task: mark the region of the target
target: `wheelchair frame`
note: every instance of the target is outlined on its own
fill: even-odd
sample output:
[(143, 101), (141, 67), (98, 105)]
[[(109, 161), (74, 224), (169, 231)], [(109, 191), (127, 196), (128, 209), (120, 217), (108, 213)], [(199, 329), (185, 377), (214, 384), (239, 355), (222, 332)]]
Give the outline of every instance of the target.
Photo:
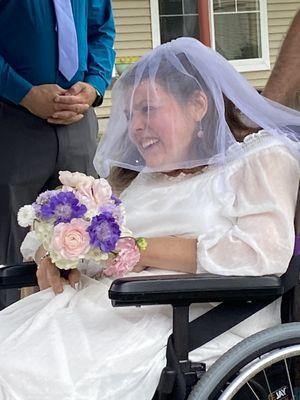
[[(186, 399), (194, 385), (199, 381), (206, 369), (203, 363), (194, 363), (190, 361), (188, 356), (189, 352), (201, 346), (236, 325), (283, 295), (283, 307), (286, 317), (285, 322), (298, 319), (293, 302), (293, 292), (297, 289), (300, 265), (300, 255), (294, 255), (286, 273), (280, 277), (275, 276), (249, 277), (220, 276), (206, 274), (202, 275), (170, 275), (126, 278), (118, 279), (113, 282), (109, 291), (109, 296), (114, 307), (132, 306), (136, 307), (163, 304), (171, 305), (173, 309), (173, 332), (168, 341), (167, 348), (167, 366), (163, 369), (158, 387), (152, 400), (182, 400)], [(18, 265), (5, 267), (0, 269), (0, 289), (18, 288), (37, 285), (36, 266), (33, 262)], [(192, 303), (204, 303), (206, 302), (220, 302), (222, 303), (207, 313), (189, 322), (189, 308)], [(298, 342), (300, 345), (300, 328)], [(220, 387), (225, 383), (219, 382)]]

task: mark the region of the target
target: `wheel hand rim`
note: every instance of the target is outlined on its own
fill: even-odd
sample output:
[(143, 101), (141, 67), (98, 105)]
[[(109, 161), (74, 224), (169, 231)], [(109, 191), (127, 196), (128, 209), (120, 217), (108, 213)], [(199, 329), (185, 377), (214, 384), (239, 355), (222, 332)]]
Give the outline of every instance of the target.
[[(277, 349), (272, 351), (263, 357), (252, 363), (233, 380), (218, 399), (219, 400), (228, 400), (232, 398), (242, 387), (248, 381), (265, 368), (277, 362), (287, 358), (300, 355), (300, 345), (295, 345), (279, 350)], [(293, 398), (294, 400), (294, 396), (292, 393)]]

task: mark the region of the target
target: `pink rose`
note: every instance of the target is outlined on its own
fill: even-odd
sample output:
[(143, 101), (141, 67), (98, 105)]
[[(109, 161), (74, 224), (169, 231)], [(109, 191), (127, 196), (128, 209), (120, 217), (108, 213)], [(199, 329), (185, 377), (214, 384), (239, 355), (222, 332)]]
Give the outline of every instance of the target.
[(94, 210), (98, 211), (100, 206), (107, 204), (110, 200), (112, 193), (111, 187), (108, 182), (104, 179), (96, 179), (78, 172), (72, 173), (68, 171), (60, 171), (59, 176), (60, 181), (67, 187), (72, 187), (74, 192), (80, 203), (85, 205), (90, 210)]
[(119, 252), (117, 256), (113, 260), (108, 260), (106, 264), (108, 266), (104, 269), (103, 274), (107, 276), (122, 277), (127, 273), (133, 270), (134, 266), (139, 262), (140, 258), (140, 253), (135, 241), (133, 238), (121, 238), (117, 243), (117, 249)]
[(110, 201), (112, 194), (112, 192), (111, 187), (107, 181), (106, 179), (101, 178), (95, 180), (92, 185), (92, 189), (95, 202), (98, 206), (101, 206), (106, 204)]
[(69, 171), (59, 171), (59, 179), (62, 184), (68, 186), (75, 188), (79, 187), (77, 186), (83, 184), (91, 186), (95, 178), (91, 176), (88, 176), (82, 173), (77, 172), (73, 173)]
[(90, 240), (88, 232), (86, 230), (89, 224), (88, 222), (81, 219), (74, 219), (67, 223), (60, 223), (54, 227), (52, 239), (50, 246), (50, 251), (53, 250), (58, 254), (64, 259), (71, 260), (83, 258), (85, 254), (89, 251), (90, 247)]

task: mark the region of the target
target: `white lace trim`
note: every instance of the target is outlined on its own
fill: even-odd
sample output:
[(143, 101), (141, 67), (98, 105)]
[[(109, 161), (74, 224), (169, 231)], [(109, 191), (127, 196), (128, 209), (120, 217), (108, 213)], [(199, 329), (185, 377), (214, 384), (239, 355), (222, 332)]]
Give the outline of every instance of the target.
[(227, 156), (229, 160), (230, 160), (236, 156), (242, 153), (249, 153), (255, 150), (263, 145), (267, 146), (275, 143), (284, 144), (280, 140), (275, 137), (265, 130), (261, 130), (256, 133), (249, 134), (244, 138), (243, 142), (237, 142), (230, 146), (227, 151)]

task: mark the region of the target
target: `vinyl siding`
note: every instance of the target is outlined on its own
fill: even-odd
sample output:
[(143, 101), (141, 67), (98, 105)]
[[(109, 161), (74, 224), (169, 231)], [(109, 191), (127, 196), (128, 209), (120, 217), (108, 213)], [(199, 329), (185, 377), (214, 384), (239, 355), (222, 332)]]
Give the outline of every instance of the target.
[[(150, 0), (112, 0), (115, 18), (116, 28), (117, 32), (115, 46), (117, 57), (130, 56), (140, 56), (152, 49), (152, 34), (151, 23)], [(299, 8), (299, 2), (292, 0), (268, 0), (267, 5), (268, 15), (269, 46), (271, 67), (273, 67), (275, 61), (282, 42), (285, 35), (294, 15)], [(249, 80), (249, 82), (257, 88), (262, 88), (265, 84), (271, 71), (266, 71), (260, 71), (246, 72), (242, 74)], [(100, 131), (103, 132), (108, 118), (111, 104), (111, 93), (109, 89), (106, 93), (104, 101), (102, 106), (96, 110), (98, 117), (103, 121), (100, 121)]]
[[(152, 49), (152, 34), (151, 25), (150, 2), (149, 0), (112, 0), (116, 27), (116, 37), (115, 48), (117, 57), (132, 56), (141, 56)], [(96, 109), (97, 115), (102, 121), (100, 119), (100, 131), (103, 132), (107, 123), (104, 119), (108, 117), (111, 104), (111, 93), (109, 89), (106, 93), (104, 101), (102, 106)]]

